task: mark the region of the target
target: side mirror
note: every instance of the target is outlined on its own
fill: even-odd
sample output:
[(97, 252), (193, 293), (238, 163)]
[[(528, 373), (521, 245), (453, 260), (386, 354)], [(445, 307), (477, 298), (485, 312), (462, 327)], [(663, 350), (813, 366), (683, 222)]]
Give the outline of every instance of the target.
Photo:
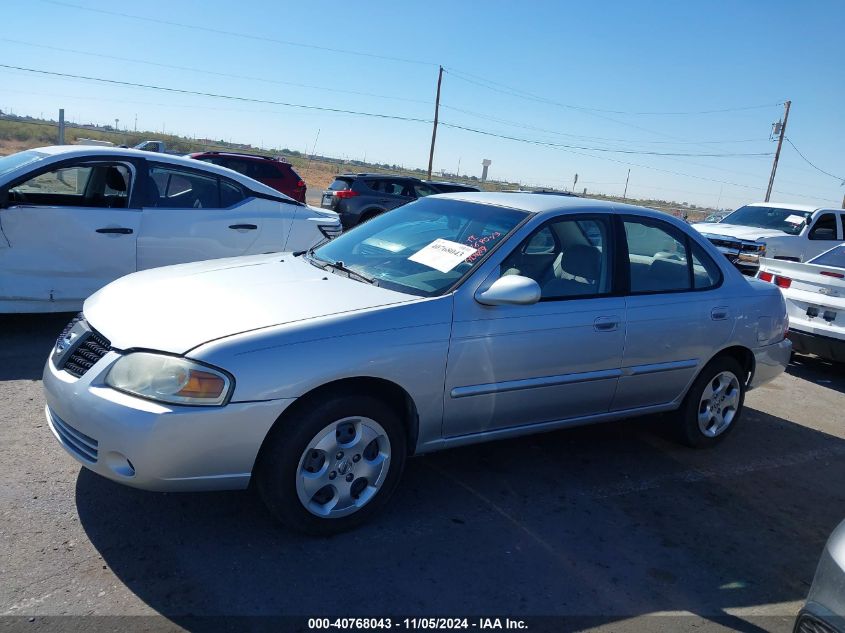
[(499, 278), (485, 290), (476, 293), (475, 298), (480, 304), (493, 306), (500, 305), (530, 305), (538, 302), (542, 292), (539, 285), (535, 280), (519, 275), (508, 275)]

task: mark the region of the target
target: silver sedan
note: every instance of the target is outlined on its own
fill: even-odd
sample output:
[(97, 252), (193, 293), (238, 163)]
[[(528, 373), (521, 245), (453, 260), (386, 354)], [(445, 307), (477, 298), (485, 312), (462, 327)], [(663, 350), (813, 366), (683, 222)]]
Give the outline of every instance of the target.
[(44, 371), (49, 426), (65, 450), (91, 470), (126, 485), (155, 490), (240, 489), (253, 481), (270, 510), (287, 526), (313, 533), (330, 533), (354, 527), (382, 507), (395, 489), (408, 456), (467, 444), (646, 414), (673, 411), (679, 440), (695, 448), (721, 442), (740, 422), (745, 391), (781, 374), (790, 355), (784, 300), (775, 286), (744, 278), (710, 243), (680, 221), (649, 209), (572, 197), (465, 193), (430, 196), (378, 217), (309, 252), (254, 256), (173, 266), (128, 275), (93, 295), (59, 338)]

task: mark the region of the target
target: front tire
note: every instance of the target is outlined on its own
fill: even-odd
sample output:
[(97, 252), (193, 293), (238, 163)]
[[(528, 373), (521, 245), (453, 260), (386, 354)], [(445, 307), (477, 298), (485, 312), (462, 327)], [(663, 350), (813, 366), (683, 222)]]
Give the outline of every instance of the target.
[(300, 406), (291, 416), (283, 418), (271, 432), (256, 464), (256, 488), (266, 506), (279, 521), (291, 529), (315, 535), (328, 535), (352, 529), (367, 520), (386, 503), (398, 484), (407, 454), (405, 432), (398, 414), (383, 402), (369, 395), (334, 395), (322, 401), (313, 400)]
[(685, 444), (694, 448), (705, 448), (713, 446), (723, 440), (736, 426), (739, 421), (743, 409), (745, 393), (745, 373), (737, 361), (728, 357), (721, 357), (713, 360), (703, 369), (692, 385), (680, 409), (681, 418), (679, 428), (680, 439)]

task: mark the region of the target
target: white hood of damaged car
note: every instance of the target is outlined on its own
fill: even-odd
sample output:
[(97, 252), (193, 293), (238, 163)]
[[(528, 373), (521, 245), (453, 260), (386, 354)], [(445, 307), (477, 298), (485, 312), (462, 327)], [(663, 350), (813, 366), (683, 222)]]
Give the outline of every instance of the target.
[(696, 223), (691, 226), (703, 234), (730, 237), (750, 241), (765, 240), (765, 238), (778, 237), (786, 236), (788, 234), (779, 230), (720, 223)]
[(415, 296), (384, 289), (315, 267), (301, 257), (279, 254), (222, 259), (172, 266), (134, 273), (111, 283), (87, 299), (84, 305), (84, 314), (90, 325), (108, 339), (114, 348), (122, 350), (133, 348), (156, 350), (180, 354), (209, 341), (252, 330), (326, 316), (418, 300)]

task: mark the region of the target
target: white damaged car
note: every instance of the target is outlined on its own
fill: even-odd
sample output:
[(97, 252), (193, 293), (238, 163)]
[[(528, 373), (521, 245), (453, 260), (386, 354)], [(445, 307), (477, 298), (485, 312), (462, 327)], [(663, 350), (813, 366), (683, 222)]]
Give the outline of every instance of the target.
[(136, 271), (179, 263), (272, 252), (304, 250), (341, 232), (339, 217), (333, 212), (306, 206), (265, 185), (229, 169), (183, 157), (120, 148), (72, 145), (38, 148), (0, 158), (0, 313), (62, 312), (79, 311), (85, 298), (115, 279)]
[(753, 203), (739, 208), (716, 223), (697, 223), (692, 226), (706, 237), (738, 268), (746, 274), (755, 275), (758, 269), (760, 258), (765, 257), (778, 260), (804, 262), (842, 242), (845, 214), (842, 210), (797, 204), (775, 203)]

